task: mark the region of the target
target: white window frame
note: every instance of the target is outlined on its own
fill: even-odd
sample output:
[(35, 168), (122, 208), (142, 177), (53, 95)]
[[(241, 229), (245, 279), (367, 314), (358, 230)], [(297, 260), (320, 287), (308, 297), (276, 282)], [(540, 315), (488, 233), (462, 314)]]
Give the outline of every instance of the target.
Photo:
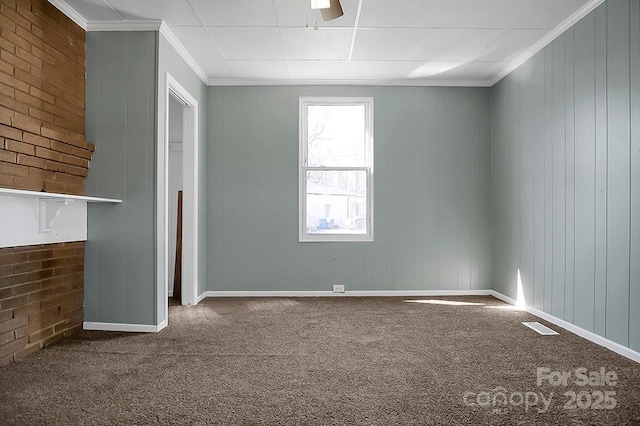
[[(374, 204), (373, 200), (374, 190), (373, 170), (374, 162), (374, 101), (372, 97), (299, 97), (299, 242), (357, 242), (374, 240)], [(315, 170), (337, 171), (344, 170), (363, 170), (367, 172), (367, 203), (366, 208), (367, 234), (307, 234), (306, 230), (307, 210), (306, 188), (307, 184), (306, 172)], [(363, 105), (365, 109), (365, 161), (367, 165), (363, 167), (307, 167), (308, 149), (308, 119), (307, 114), (308, 106), (321, 106), (340, 106)]]

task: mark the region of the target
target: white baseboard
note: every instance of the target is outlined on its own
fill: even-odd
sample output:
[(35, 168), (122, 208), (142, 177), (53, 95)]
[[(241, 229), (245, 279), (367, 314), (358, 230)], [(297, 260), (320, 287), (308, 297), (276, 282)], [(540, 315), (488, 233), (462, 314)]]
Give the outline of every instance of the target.
[(494, 290), (490, 290), (490, 294), (496, 298), (514, 306), (517, 304), (517, 301), (505, 295)]
[(206, 291), (206, 297), (422, 297), (445, 296), (480, 296), (493, 295), (492, 290), (382, 290), (378, 291), (347, 291), (343, 293), (334, 293), (331, 291)]
[[(531, 306), (528, 306), (524, 309), (529, 313), (549, 322), (590, 341), (628, 358), (636, 362), (640, 363), (640, 353), (613, 341), (554, 316)], [(515, 306), (517, 302), (513, 299), (494, 290), (491, 290), (493, 296)]]
[(206, 298), (207, 296), (207, 292), (204, 292), (198, 296), (197, 297), (195, 303), (196, 305)]
[(164, 321), (158, 325), (132, 324), (117, 323), (89, 322), (85, 321), (83, 324), (83, 329), (86, 330), (109, 331), (132, 332), (158, 332), (167, 326), (167, 322)]
[(171, 290), (172, 291), (168, 291), (168, 296), (169, 298), (173, 297), (173, 291)]

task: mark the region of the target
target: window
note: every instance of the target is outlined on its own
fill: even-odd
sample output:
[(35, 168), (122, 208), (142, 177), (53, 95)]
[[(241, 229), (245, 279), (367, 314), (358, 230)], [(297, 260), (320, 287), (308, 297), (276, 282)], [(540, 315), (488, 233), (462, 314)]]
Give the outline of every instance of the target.
[(330, 98), (300, 97), (300, 104), (299, 213), (299, 240), (305, 242), (334, 241), (373, 241), (373, 98)]

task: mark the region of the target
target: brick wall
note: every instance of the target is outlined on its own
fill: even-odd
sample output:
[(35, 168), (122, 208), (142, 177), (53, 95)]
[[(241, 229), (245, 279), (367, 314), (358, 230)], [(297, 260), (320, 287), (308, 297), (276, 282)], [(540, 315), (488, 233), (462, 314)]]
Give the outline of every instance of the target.
[(62, 337), (76, 332), (81, 329), (83, 317), (83, 289), (84, 243), (80, 242), (0, 249), (0, 319), (0, 365), (19, 359)]
[(85, 64), (85, 32), (45, 0), (0, 0), (0, 186), (27, 190), (83, 194), (84, 181), (94, 146), (84, 140)]
[[(84, 183), (94, 146), (84, 140), (85, 80), (85, 32), (45, 0), (0, 0), (0, 187), (75, 194), (84, 194)], [(82, 321), (83, 242), (0, 249), (0, 365), (22, 357), (59, 338), (80, 329)]]

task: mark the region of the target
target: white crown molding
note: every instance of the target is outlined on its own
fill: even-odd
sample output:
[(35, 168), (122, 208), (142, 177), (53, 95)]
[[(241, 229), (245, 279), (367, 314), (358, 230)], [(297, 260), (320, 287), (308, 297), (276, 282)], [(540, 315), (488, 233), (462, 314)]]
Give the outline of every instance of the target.
[(110, 31), (158, 31), (161, 27), (163, 21), (145, 20), (126, 20), (122, 21), (118, 20), (112, 21), (88, 21), (86, 30), (87, 32)]
[(346, 80), (275, 80), (253, 79), (214, 79), (216, 78), (205, 81), (208, 86), (321, 86), (325, 85), (338, 86), (399, 86), (422, 87), (491, 87), (493, 83), (488, 80), (402, 80), (398, 79), (390, 80), (366, 80), (360, 79)]
[(160, 32), (170, 44), (177, 52), (200, 79), (204, 84), (208, 85), (208, 78), (206, 74), (184, 47), (173, 33), (165, 23), (161, 22), (159, 29)]
[(84, 30), (87, 31), (87, 20), (67, 3), (63, 0), (48, 0), (50, 4), (51, 4), (55, 7), (70, 19)]
[(496, 84), (531, 58), (537, 53), (570, 28), (605, 1), (606, 0), (591, 0), (569, 17), (544, 37), (528, 49), (521, 55), (504, 68), (489, 85), (492, 86)]
[(83, 324), (83, 330), (109, 331), (132, 332), (158, 332), (167, 326), (167, 322), (164, 321), (158, 325), (133, 324), (117, 323), (90, 322), (86, 320)]

